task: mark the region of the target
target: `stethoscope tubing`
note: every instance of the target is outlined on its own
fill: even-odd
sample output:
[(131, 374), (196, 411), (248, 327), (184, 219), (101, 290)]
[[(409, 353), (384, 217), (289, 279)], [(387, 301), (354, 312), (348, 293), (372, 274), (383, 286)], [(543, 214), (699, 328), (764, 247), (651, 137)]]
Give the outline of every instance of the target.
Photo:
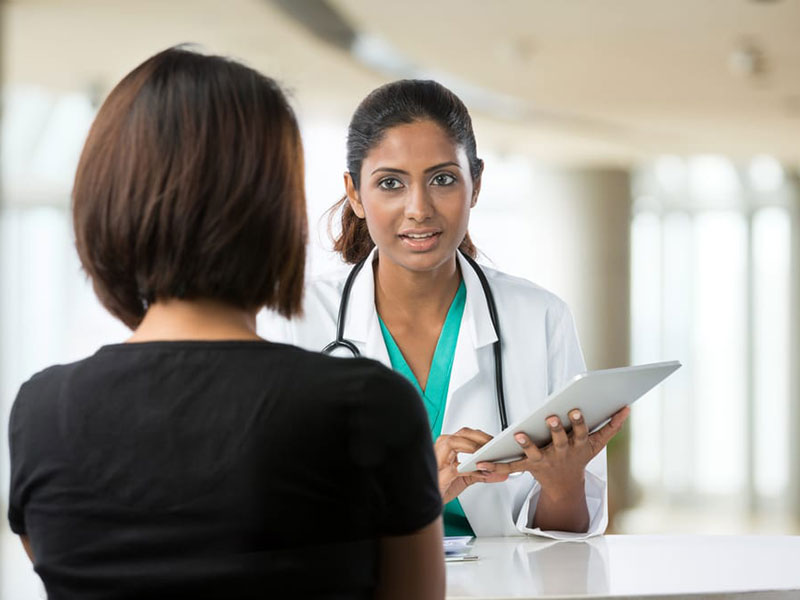
[[(501, 431), (507, 428), (508, 424), (504, 392), (502, 353), (502, 340), (497, 310), (492, 291), (484, 272), (473, 258), (462, 252), (464, 258), (475, 272), (481, 284), (487, 304), (491, 321), (498, 339), (492, 344), (494, 357), (496, 397), (501, 427)], [(360, 357), (360, 352), (354, 343), (344, 337), (344, 330), (351, 289), (356, 277), (366, 262), (365, 257), (352, 268), (345, 282), (342, 292), (337, 319), (336, 338), (321, 351), (326, 354), (330, 354), (335, 350), (341, 348), (346, 349), (355, 357)]]

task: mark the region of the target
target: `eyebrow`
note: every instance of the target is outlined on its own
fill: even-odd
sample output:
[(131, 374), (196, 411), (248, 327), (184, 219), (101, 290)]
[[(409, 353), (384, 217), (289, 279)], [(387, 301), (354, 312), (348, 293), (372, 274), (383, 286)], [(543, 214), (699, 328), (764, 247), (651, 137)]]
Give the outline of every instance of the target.
[[(457, 167), (460, 171), (460, 166), (457, 162), (451, 161), (447, 161), (427, 168), (424, 172), (426, 173), (443, 168), (449, 166)], [(394, 168), (388, 167), (378, 167), (369, 174), (371, 175), (377, 172), (385, 172), (401, 174), (408, 175), (409, 173), (401, 169)]]

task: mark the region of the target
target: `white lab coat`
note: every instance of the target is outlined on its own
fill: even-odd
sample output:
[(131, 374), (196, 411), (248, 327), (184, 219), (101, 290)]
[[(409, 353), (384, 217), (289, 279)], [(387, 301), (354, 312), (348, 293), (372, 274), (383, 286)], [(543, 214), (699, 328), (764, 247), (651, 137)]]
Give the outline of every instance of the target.
[[(519, 420), (540, 406), (549, 394), (559, 389), (573, 376), (586, 370), (571, 312), (565, 303), (553, 294), (530, 282), (484, 267), (484, 271), (494, 294), (502, 337), (505, 394), (509, 424)], [(496, 399), (492, 343), (497, 339), (480, 282), (472, 267), (458, 254), (460, 268), (466, 287), (466, 301), (454, 357), (442, 428), (443, 435), (453, 433), (465, 426), (495, 435), (501, 430)], [(474, 533), (479, 536), (501, 536), (531, 534), (558, 539), (582, 539), (603, 533), (607, 525), (606, 455), (604, 450), (587, 465), (585, 484), (590, 523), (587, 533), (548, 531), (530, 527), (541, 487), (529, 473), (513, 475), (504, 483), (472, 484), (458, 498)], [(341, 294), (347, 271), (311, 281), (306, 288), (303, 317), (287, 321), (271, 312), (259, 316), (259, 332), (266, 339), (288, 343), (312, 350), (320, 350), (334, 339)], [(353, 342), (364, 356), (392, 367), (380, 328), (374, 301), (373, 251), (353, 283), (343, 337)]]

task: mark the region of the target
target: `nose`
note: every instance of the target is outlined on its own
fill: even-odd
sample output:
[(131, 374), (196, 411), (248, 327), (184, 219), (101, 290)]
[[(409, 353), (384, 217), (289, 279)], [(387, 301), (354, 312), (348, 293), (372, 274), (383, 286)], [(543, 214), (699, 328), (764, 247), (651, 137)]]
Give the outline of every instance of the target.
[(431, 198), (426, 185), (416, 185), (410, 187), (405, 207), (405, 215), (407, 219), (418, 222), (422, 222), (431, 217), (434, 211)]

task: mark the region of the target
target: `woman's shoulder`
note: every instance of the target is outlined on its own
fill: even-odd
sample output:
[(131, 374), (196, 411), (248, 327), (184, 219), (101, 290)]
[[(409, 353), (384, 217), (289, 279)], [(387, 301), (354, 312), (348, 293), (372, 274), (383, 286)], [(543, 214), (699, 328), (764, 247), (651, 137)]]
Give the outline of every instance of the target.
[(313, 375), (303, 379), (302, 384), (314, 387), (320, 386), (330, 392), (331, 386), (352, 393), (364, 394), (372, 400), (376, 397), (381, 397), (387, 394), (393, 396), (398, 395), (405, 396), (409, 390), (412, 397), (416, 397), (416, 391), (406, 379), (376, 360), (365, 357), (337, 357), (291, 345), (283, 346), (294, 353), (294, 362), (300, 372)]
[(293, 395), (297, 398), (304, 398), (310, 401), (308, 408), (323, 415), (331, 413), (322, 409), (323, 405), (337, 413), (343, 409), (351, 410), (358, 418), (359, 422), (381, 430), (414, 427), (420, 423), (427, 424), (427, 417), (416, 391), (406, 378), (377, 361), (366, 357), (335, 357), (294, 347), (296, 362), (292, 371), (297, 375), (292, 377)]
[(49, 366), (40, 370), (29, 377), (22, 385), (22, 387), (31, 387), (44, 386), (56, 381), (60, 381), (70, 372), (86, 359), (85, 358), (80, 360), (68, 363), (61, 363)]
[(74, 372), (91, 357), (88, 357), (77, 361), (49, 366), (31, 375), (20, 387), (12, 407), (12, 420), (22, 412), (35, 415), (48, 414), (52, 412), (53, 403), (57, 402), (61, 390), (65, 382), (69, 380)]
[(30, 390), (36, 392), (43, 391), (48, 388), (61, 385), (67, 379), (78, 369), (92, 359), (96, 355), (92, 355), (70, 362), (51, 365), (31, 375), (29, 379), (23, 383), (20, 389)]

